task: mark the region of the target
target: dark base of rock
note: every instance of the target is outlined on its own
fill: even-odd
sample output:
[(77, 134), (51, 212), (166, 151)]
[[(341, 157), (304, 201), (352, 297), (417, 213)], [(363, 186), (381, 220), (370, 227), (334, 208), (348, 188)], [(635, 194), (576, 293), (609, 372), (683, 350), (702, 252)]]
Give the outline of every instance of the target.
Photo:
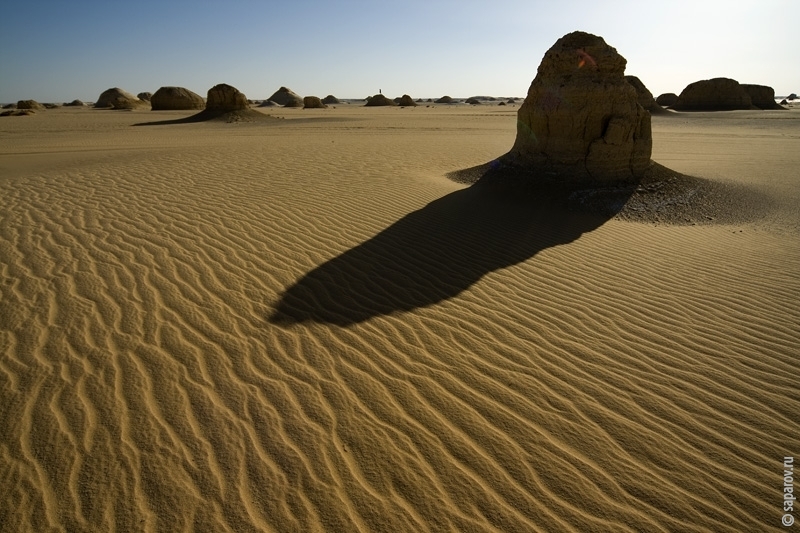
[(282, 120), (251, 109), (244, 109), (242, 110), (229, 111), (211, 110), (205, 110), (191, 116), (180, 119), (157, 121), (135, 124), (136, 126), (159, 125), (182, 124), (215, 121), (213, 122), (236, 123), (275, 122)]
[(447, 177), (457, 182), (470, 185), (488, 197), (504, 197), (510, 201), (530, 203), (532, 208), (538, 207), (564, 209), (635, 222), (681, 225), (744, 223), (762, 218), (772, 209), (773, 202), (767, 195), (743, 185), (723, 183), (682, 174), (653, 162), (641, 179), (589, 187), (585, 184), (563, 182), (542, 172), (509, 165), (497, 160), (486, 164), (449, 173)]

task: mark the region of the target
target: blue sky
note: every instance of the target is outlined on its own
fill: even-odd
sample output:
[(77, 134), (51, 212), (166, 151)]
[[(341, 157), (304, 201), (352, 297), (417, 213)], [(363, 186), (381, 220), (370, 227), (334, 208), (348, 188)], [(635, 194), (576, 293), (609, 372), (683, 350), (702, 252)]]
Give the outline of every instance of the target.
[(795, 0), (767, 0), (747, 2), (709, 0), (652, 2), (625, 0), (528, 0), (444, 1), (430, 0), (325, 2), (315, 1), (169, 1), (134, 0), (130, 2), (5, 0), (0, 18), (0, 103), (32, 98), (41, 102), (93, 101), (106, 89), (117, 86), (135, 94), (169, 85), (183, 86), (203, 95), (217, 82), (234, 85), (252, 99), (264, 99), (284, 85), (303, 96), (332, 94), (342, 98), (362, 98), (381, 91), (389, 96), (438, 97), (447, 94), (458, 98), (475, 95), (524, 96), (544, 53), (561, 36), (577, 29), (600, 35), (629, 61), (626, 73), (638, 76), (653, 93), (680, 92), (689, 82), (721, 76), (772, 86), (778, 96), (800, 91), (799, 43), (792, 25)]

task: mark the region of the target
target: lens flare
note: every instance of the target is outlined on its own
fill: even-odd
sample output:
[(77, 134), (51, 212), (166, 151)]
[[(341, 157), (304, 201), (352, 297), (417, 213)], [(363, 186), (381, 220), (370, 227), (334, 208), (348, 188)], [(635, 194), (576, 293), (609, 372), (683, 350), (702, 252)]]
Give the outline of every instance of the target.
[(596, 61), (587, 53), (586, 53), (584, 49), (580, 48), (576, 50), (579, 57), (578, 68), (581, 68), (587, 64), (591, 65), (595, 68), (597, 68)]

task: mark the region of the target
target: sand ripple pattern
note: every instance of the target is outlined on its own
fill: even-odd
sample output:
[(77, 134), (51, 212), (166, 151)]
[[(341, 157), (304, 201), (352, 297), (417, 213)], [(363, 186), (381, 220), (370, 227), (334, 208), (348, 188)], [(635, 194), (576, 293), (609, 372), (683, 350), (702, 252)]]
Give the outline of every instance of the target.
[[(310, 304), (321, 310), (334, 303), (324, 290), (368, 310), (345, 326), (319, 318), (276, 323), (270, 320), (282, 296), (310, 272), (392, 227), (397, 220), (460, 188), (442, 177), (446, 170), (486, 161), (494, 149), (477, 136), (451, 141), (463, 151), (442, 157), (433, 136), (379, 136), (369, 157), (354, 157), (368, 136), (343, 130), (333, 144), (325, 134), (303, 130), (304, 147), (292, 143), (292, 129), (192, 148), (97, 154), (89, 163), (0, 179), (0, 525), (1, 531), (343, 531), (778, 531), (781, 458), (800, 452), (800, 396), (796, 382), (800, 335), (800, 245), (762, 231), (727, 227), (651, 227), (615, 221), (485, 270), (444, 297), (420, 307), (413, 293), (426, 285), (391, 274), (391, 257), (368, 248), (380, 277), (364, 287), (321, 286)], [(466, 242), (453, 247), (457, 257), (480, 257)], [(398, 142), (417, 150), (410, 161), (396, 151)], [(368, 308), (377, 300), (396, 302), (396, 309)], [(449, 228), (451, 238), (469, 237), (471, 229)], [(448, 283), (442, 268), (424, 283)], [(536, 240), (547, 225), (540, 221), (527, 237)], [(487, 229), (502, 243), (503, 227)]]

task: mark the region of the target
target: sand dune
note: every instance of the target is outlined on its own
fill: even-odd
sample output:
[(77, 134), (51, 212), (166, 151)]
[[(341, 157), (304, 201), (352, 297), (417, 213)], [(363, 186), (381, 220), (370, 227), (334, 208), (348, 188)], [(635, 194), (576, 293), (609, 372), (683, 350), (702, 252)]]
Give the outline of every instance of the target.
[[(800, 336), (800, 194), (796, 182), (800, 117), (795, 111), (654, 116), (654, 160), (680, 172), (751, 187), (774, 199), (773, 211), (743, 223), (650, 224), (483, 200), (445, 175), (484, 163), (506, 152), (514, 141), (516, 108), (338, 108), (322, 110), (281, 109), (273, 123), (199, 123), (130, 127), (150, 120), (148, 111), (121, 113), (65, 108), (0, 122), (0, 487), (0, 531), (781, 531), (782, 457), (800, 454), (800, 391), (796, 381)], [(158, 119), (181, 120), (192, 112), (164, 112)]]

